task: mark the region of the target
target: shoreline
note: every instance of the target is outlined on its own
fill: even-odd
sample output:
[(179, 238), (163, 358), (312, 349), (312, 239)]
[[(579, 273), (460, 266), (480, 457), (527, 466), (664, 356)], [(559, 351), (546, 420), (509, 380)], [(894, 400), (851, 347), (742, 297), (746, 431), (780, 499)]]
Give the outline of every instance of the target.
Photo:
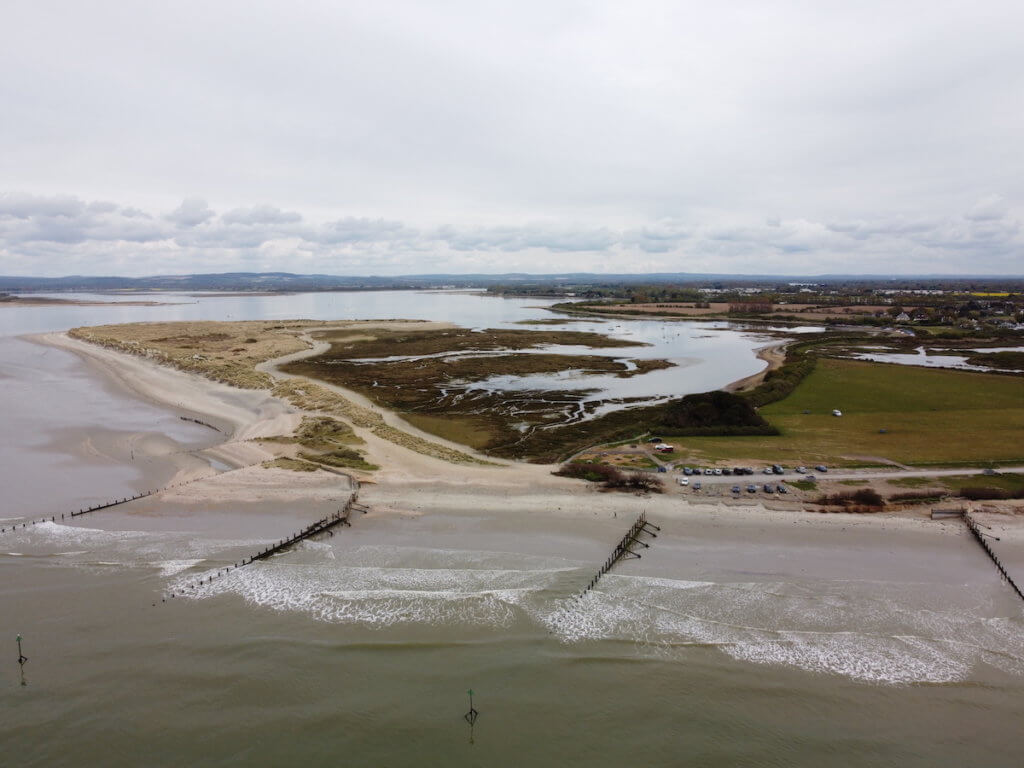
[[(712, 513), (737, 520), (750, 519), (769, 524), (801, 521), (815, 528), (876, 526), (938, 531), (945, 527), (927, 518), (925, 510), (907, 510), (870, 515), (828, 514), (806, 509), (770, 509), (759, 503), (741, 505), (687, 500), (673, 494), (636, 497), (631, 494), (603, 492), (593, 485), (551, 475), (552, 466), (509, 462), (499, 466), (455, 465), (384, 440), (365, 428), (353, 427), (366, 441), (367, 453), (382, 466), (372, 477), (352, 472), (364, 485), (364, 499), (396, 513), (423, 513), (432, 509), (452, 511), (459, 509), (501, 514), (511, 506), (545, 510), (543, 515), (583, 518), (598, 516), (613, 517), (639, 504), (663, 519), (692, 519)], [(261, 390), (242, 390), (141, 358), (57, 334), (43, 334), (34, 340), (76, 352), (98, 373), (146, 401), (204, 418), (224, 429), (224, 441), (198, 451), (237, 467), (230, 482), (212, 469), (180, 471), (174, 482), (203, 480), (169, 497), (201, 502), (204, 498), (227, 497), (264, 472), (273, 474), (264, 485), (280, 493), (301, 492), (314, 477), (328, 483), (338, 475), (324, 471), (304, 473), (250, 466), (275, 458), (275, 454), (251, 440), (290, 433), (298, 424), (303, 412)], [(287, 360), (281, 358), (261, 364), (268, 372)], [(302, 351), (285, 357), (315, 355), (316, 349)], [(1006, 522), (1017, 523), (1017, 519), (1004, 515)], [(535, 520), (539, 513), (526, 513)]]
[(767, 362), (767, 366), (761, 371), (728, 384), (722, 388), (725, 392), (735, 393), (753, 389), (763, 382), (768, 373), (779, 368), (784, 364), (786, 355), (785, 348), (791, 341), (786, 341), (769, 344), (755, 349), (757, 359)]

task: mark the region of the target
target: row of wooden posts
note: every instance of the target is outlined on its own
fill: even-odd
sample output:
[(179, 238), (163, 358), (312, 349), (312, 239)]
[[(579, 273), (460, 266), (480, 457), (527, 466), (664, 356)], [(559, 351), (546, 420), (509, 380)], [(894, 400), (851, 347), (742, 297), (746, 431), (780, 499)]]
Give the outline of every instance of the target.
[(963, 519), (969, 530), (977, 541), (993, 561), (1003, 578), (1020, 597), (1024, 600), (1024, 593), (1009, 574), (985, 538), (985, 536), (979, 529), (978, 523), (971, 517), (969, 512), (965, 510), (963, 513)]
[[(649, 544), (641, 540), (642, 534), (648, 534), (655, 539), (661, 528), (647, 521), (645, 513), (641, 513), (638, 518), (618, 543), (610, 555), (583, 589), (577, 594), (572, 597), (573, 601), (579, 601), (589, 592), (595, 588), (602, 576), (607, 573), (621, 560), (634, 558), (638, 559), (642, 556), (632, 549), (637, 546), (649, 548)], [(567, 606), (560, 613), (558, 620), (571, 610), (571, 606)]]
[(622, 539), (591, 580), (581, 592), (579, 597), (583, 596), (595, 587), (602, 576), (606, 574), (619, 560), (634, 558), (638, 559), (642, 556), (630, 548), (634, 546), (640, 546), (644, 548), (649, 548), (649, 544), (641, 540), (640, 536), (646, 533), (656, 538), (660, 528), (647, 521), (645, 512), (643, 512)]
[[(109, 508), (123, 504), (142, 498), (147, 497), (159, 491), (148, 490), (129, 497), (118, 499), (68, 513), (67, 517), (73, 518), (100, 510)], [(59, 517), (55, 515), (25, 522), (7, 527), (0, 527), (0, 533), (13, 532), (19, 529), (24, 529), (31, 525), (41, 524), (47, 522), (55, 522), (59, 519), (64, 520), (66, 516), (63, 512)]]
[[(256, 553), (224, 568), (218, 569), (216, 573), (199, 579), (198, 581), (185, 586), (183, 590), (194, 590), (204, 585), (211, 584), (215, 578), (228, 574), (234, 570), (270, 557), (308, 538), (327, 531), (339, 525), (352, 527), (349, 518), (352, 509), (366, 513), (367, 509), (357, 503), (357, 492), (335, 513), (312, 523), (299, 531)], [(169, 596), (173, 598), (179, 593), (173, 592)]]
[[(114, 500), (67, 513), (62, 513), (58, 516), (54, 515), (11, 525), (0, 527), (0, 533), (12, 532), (46, 522), (55, 522), (69, 518), (73, 518), (113, 507), (143, 498), (174, 488), (186, 485), (206, 479), (211, 476), (204, 476), (186, 480), (170, 484), (159, 489), (149, 490), (141, 492), (132, 496)], [(229, 470), (227, 472), (232, 472), (255, 465), (251, 464)], [(226, 474), (226, 472), (217, 474)]]

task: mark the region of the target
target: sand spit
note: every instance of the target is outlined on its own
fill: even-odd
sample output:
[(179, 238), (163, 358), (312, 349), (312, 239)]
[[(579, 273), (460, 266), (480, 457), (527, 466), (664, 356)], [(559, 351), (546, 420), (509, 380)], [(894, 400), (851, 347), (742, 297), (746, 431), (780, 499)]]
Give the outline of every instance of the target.
[[(509, 462), (458, 464), (410, 448), (377, 432), (379, 423), (419, 438), (416, 429), (355, 393), (324, 385), (375, 416), (370, 426), (354, 426), (370, 459), (382, 468), (373, 474), (344, 471), (363, 482), (361, 498), (380, 514), (423, 515), (435, 512), (481, 517), (523, 518), (524, 522), (550, 518), (627, 519), (643, 510), (662, 519), (729, 525), (797, 525), (810, 529), (855, 531), (882, 527), (896, 531), (916, 531), (925, 536), (965, 535), (960, 521), (932, 522), (928, 517), (928, 507), (876, 515), (821, 514), (790, 504), (788, 509), (770, 509), (761, 504), (702, 503), (673, 494), (640, 496), (603, 492), (593, 485), (552, 475), (553, 466)], [(214, 477), (214, 472), (191, 469), (174, 480), (202, 480), (169, 492), (171, 498), (189, 503), (244, 498), (262, 501), (287, 500), (336, 492), (339, 484), (348, 482), (336, 472), (297, 472), (253, 466), (283, 454), (272, 444), (259, 442), (261, 438), (290, 434), (307, 413), (263, 390), (242, 390), (139, 357), (51, 333), (38, 340), (77, 352), (114, 381), (146, 399), (198, 417), (222, 430), (228, 438), (220, 445), (203, 451), (241, 469)], [(259, 365), (262, 372), (276, 379), (282, 376), (276, 367), (288, 360), (319, 353), (312, 339), (308, 348)], [(1001, 514), (1000, 525), (1021, 528), (1021, 515)], [(1007, 537), (1007, 544), (1018, 545), (1017, 537)], [(431, 437), (431, 442), (445, 448), (443, 441)]]

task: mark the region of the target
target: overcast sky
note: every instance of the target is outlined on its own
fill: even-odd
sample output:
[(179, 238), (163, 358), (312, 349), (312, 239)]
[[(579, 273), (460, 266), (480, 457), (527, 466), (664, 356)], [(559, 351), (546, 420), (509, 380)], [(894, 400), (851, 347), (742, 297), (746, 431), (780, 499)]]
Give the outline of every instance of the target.
[(0, 20), (0, 275), (145, 274), (276, 270), (349, 274), (529, 271), (1024, 274), (1024, 2), (1017, 0), (632, 2), (386, 2), (190, 2), (4, 0)]

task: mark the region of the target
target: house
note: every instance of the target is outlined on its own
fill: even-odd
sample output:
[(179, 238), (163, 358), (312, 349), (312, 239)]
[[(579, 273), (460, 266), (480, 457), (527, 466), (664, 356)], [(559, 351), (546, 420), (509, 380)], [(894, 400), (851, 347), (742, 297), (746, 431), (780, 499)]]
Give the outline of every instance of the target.
[(902, 312), (895, 317), (895, 322), (909, 322), (911, 318), (906, 312)]

